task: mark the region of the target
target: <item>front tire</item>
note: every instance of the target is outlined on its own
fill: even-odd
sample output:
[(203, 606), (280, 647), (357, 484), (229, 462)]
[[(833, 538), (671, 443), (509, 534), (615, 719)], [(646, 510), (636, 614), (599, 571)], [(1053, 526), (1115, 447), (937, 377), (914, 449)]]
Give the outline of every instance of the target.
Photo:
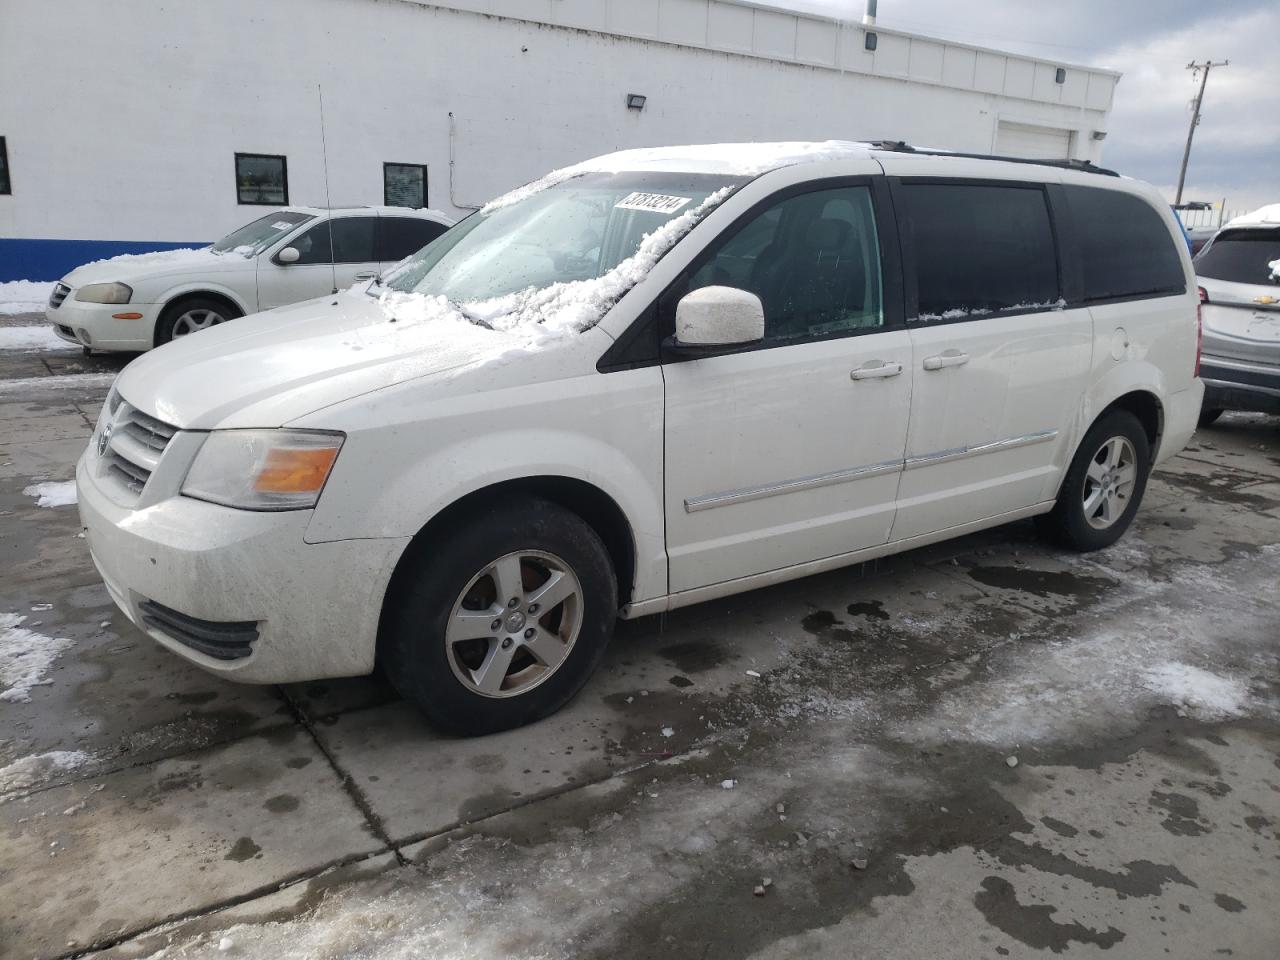
[(617, 608), (617, 583), (607, 549), (593, 528), (571, 511), (545, 500), (521, 500), (482, 508), (434, 539), (414, 546), (388, 593), (378, 658), (394, 687), (436, 726), (456, 735), (477, 736), (521, 726), (556, 712), (578, 692), (600, 662), (613, 629)]
[(1124, 410), (1114, 410), (1099, 419), (1085, 435), (1066, 474), (1053, 510), (1037, 520), (1041, 531), (1058, 543), (1081, 552), (1099, 550), (1116, 542), (1129, 527), (1139, 507), (1151, 468), (1150, 444), (1143, 426), (1133, 414)]
[(154, 338), (155, 345), (159, 346), (173, 340), (227, 321), (241, 315), (221, 301), (208, 297), (184, 297), (167, 306), (157, 322)]

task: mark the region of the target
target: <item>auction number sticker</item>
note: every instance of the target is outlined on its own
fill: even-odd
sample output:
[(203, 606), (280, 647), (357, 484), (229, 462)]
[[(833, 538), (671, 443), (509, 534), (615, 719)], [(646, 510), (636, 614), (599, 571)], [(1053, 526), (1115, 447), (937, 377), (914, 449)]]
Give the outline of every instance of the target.
[(677, 211), (690, 202), (691, 198), (640, 192), (633, 192), (614, 205), (616, 209), (626, 209), (671, 214)]

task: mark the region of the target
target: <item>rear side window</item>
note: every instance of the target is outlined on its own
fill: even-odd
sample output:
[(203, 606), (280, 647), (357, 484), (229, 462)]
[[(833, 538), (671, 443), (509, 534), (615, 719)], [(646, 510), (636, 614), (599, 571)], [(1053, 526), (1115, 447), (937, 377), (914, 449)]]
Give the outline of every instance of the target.
[(384, 262), (397, 262), (414, 253), (435, 239), (448, 228), (444, 225), (430, 220), (405, 217), (380, 217), (380, 249), (378, 259)]
[(331, 221), (318, 224), (291, 244), (299, 250), (300, 258), (298, 264), (330, 264), (329, 249), (329, 236), (332, 229), (333, 248), (336, 254), (331, 261), (338, 263), (362, 263), (375, 261), (375, 239), (376, 217), (335, 217)]
[(1078, 239), (1085, 302), (1134, 297), (1185, 293), (1185, 280), (1181, 260), (1172, 235), (1158, 212), (1140, 197), (1118, 191), (1076, 186), (1064, 186), (1065, 193)]
[(1202, 251), (1195, 261), (1196, 274), (1203, 277), (1240, 283), (1274, 285), (1280, 284), (1280, 268), (1273, 274), (1271, 264), (1280, 262), (1280, 228), (1268, 229), (1248, 229), (1224, 230)]
[(1045, 193), (1040, 186), (957, 183), (904, 183), (894, 198), (900, 197), (899, 216), (914, 253), (918, 305), (915, 316), (922, 321), (958, 320), (1000, 312), (1020, 312), (1058, 307), (1061, 295), (1055, 243)]

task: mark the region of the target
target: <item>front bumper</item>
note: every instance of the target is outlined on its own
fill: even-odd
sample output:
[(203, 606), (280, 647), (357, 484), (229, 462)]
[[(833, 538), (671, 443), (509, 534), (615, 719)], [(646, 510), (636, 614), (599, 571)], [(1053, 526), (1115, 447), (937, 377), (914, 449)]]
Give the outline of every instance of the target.
[(1207, 387), (1203, 406), (1207, 409), (1220, 409), (1280, 413), (1280, 365), (1255, 362), (1205, 355), (1201, 362), (1201, 375)]
[[(45, 317), (53, 326), (56, 334), (69, 342), (103, 351), (146, 351), (153, 346), (155, 325), (161, 308), (159, 304), (132, 303), (124, 304), (101, 304), (80, 302), (74, 299), (74, 289), (58, 307), (46, 306)], [(113, 314), (136, 313), (142, 314), (140, 319), (116, 319)]]
[[(373, 670), (378, 624), (386, 586), (408, 539), (369, 539), (310, 544), (303, 539), (312, 511), (265, 513), (236, 510), (177, 495), (140, 507), (125, 506), (108, 494), (94, 468), (96, 453), (91, 445), (78, 463), (76, 476), (80, 515), (93, 561), (114, 601), (136, 626), (165, 647), (206, 670), (243, 682), (274, 683), (366, 674)], [(257, 631), (246, 652), (228, 658), (190, 641), (190, 629), (243, 628), (248, 623)], [(156, 605), (197, 625), (155, 615)]]

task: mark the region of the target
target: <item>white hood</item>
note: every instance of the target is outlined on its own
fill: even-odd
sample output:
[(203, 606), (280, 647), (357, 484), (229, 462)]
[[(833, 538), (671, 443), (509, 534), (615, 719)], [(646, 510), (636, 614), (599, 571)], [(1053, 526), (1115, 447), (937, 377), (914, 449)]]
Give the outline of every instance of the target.
[[(506, 361), (516, 352), (532, 349), (528, 336), (493, 331), (465, 321), (442, 319), (391, 319), (377, 301), (352, 291), (244, 317), (180, 339), (141, 356), (126, 367), (115, 382), (120, 393), (130, 404), (180, 428), (209, 429), (216, 427), (278, 427), (319, 409), (384, 387), (470, 365)], [(565, 337), (558, 345), (572, 343), (577, 337)]]
[(215, 253), (208, 247), (197, 249), (188, 248), (133, 255), (123, 255), (82, 265), (65, 276), (62, 282), (75, 289), (90, 283), (119, 282), (134, 286), (142, 281), (177, 274), (197, 273), (202, 276), (210, 274), (252, 268), (252, 262), (238, 253)]

